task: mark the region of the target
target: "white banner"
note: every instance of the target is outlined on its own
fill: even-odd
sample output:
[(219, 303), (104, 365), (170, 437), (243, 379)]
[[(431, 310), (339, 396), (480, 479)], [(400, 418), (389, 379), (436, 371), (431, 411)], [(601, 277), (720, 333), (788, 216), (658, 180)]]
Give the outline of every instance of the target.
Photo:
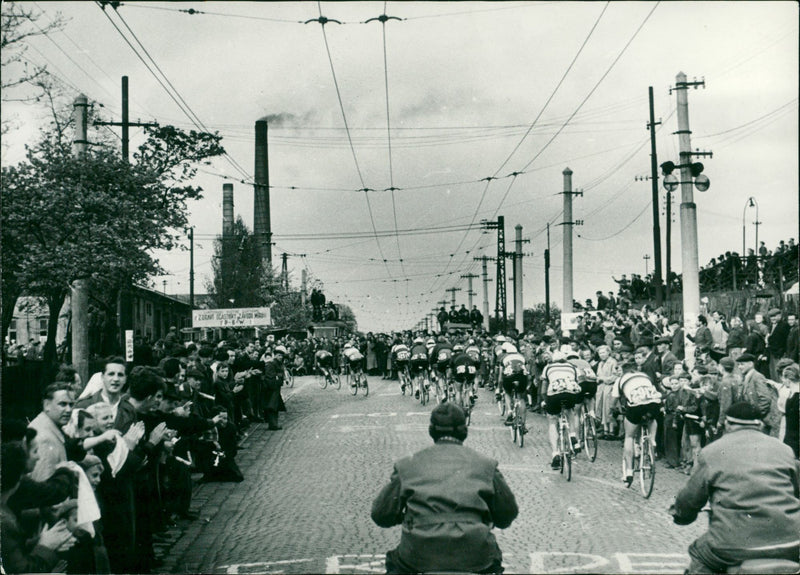
[(126, 362), (132, 362), (134, 359), (134, 334), (133, 330), (125, 330), (125, 358)]
[(254, 327), (258, 326), (262, 327), (271, 325), (270, 307), (262, 308), (233, 308), (227, 309), (193, 310), (192, 312), (193, 328), (235, 327)]

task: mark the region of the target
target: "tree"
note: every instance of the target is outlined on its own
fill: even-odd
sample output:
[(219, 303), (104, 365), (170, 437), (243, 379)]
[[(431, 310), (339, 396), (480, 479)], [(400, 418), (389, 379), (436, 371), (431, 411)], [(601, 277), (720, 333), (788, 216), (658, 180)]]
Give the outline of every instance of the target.
[[(546, 304), (540, 303), (533, 308), (525, 309), (523, 313), (523, 325), (526, 332), (532, 331), (540, 335), (544, 333), (546, 328)], [(561, 311), (556, 305), (551, 303), (550, 310), (550, 326), (555, 326), (559, 324)]]
[[(2, 2), (0, 9), (0, 98), (4, 101), (34, 101), (40, 96), (40, 86), (37, 90), (20, 93), (19, 89), (26, 85), (33, 85), (44, 78), (47, 74), (46, 68), (29, 61), (26, 56), (28, 38), (45, 35), (63, 28), (65, 22), (59, 13), (49, 22), (43, 22), (42, 13), (31, 8), (30, 4), (18, 2)], [(2, 119), (2, 135), (6, 134), (10, 128), (10, 121), (6, 118)]]
[(218, 236), (214, 242), (214, 254), (212, 258), (213, 278), (205, 284), (207, 290), (217, 308), (246, 307), (258, 307), (264, 305), (265, 300), (262, 288), (264, 283), (263, 272), (257, 245), (253, 234), (247, 227), (240, 216), (234, 222), (232, 233), (229, 237)]
[[(197, 162), (224, 152), (218, 135), (183, 131), (166, 126), (147, 129), (147, 138), (134, 155), (135, 164), (125, 163), (117, 151), (105, 145), (90, 146), (85, 155), (77, 159), (59, 129), (46, 130), (38, 143), (28, 148), (26, 160), (17, 165), (2, 168), (3, 283), (6, 288), (6, 247), (14, 258), (8, 283), (15, 291), (45, 298), (50, 309), (50, 321), (44, 359), (52, 360), (55, 355), (57, 319), (70, 285), (74, 280), (89, 278), (112, 294), (127, 281), (145, 282), (149, 276), (161, 274), (163, 270), (151, 254), (154, 249), (170, 249), (178, 246), (179, 233), (187, 224), (187, 201), (201, 197), (201, 188), (184, 184), (194, 176)], [(3, 290), (3, 334), (8, 328), (7, 308), (13, 309), (14, 292), (7, 295)]]

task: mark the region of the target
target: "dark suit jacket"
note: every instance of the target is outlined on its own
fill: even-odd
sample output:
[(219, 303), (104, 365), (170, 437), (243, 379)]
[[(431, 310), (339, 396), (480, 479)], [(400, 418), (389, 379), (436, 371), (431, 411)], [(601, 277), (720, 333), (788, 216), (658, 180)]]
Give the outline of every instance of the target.
[(656, 352), (652, 351), (648, 356), (644, 363), (639, 368), (639, 370), (649, 376), (654, 385), (659, 391), (663, 393), (663, 388), (661, 384), (660, 379), (657, 375), (657, 372), (662, 373), (661, 360)]
[(783, 320), (780, 320), (771, 331), (767, 339), (767, 349), (769, 352), (770, 357), (778, 359), (782, 358), (786, 351), (788, 337), (790, 328), (787, 322)]

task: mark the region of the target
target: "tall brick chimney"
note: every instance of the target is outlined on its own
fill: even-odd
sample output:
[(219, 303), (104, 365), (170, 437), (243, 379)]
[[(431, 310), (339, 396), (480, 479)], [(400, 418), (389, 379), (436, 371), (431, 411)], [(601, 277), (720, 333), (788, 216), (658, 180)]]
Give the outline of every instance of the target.
[(255, 162), (254, 177), (255, 181), (254, 190), (254, 233), (262, 262), (270, 266), (272, 261), (271, 246), (271, 231), (270, 208), (269, 181), (268, 150), (267, 140), (268, 122), (263, 119), (255, 122)]

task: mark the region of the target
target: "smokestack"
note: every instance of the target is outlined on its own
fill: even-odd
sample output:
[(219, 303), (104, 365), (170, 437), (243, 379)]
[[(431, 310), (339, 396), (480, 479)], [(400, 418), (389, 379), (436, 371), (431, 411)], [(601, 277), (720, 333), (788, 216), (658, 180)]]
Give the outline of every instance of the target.
[(233, 183), (223, 183), (223, 223), (222, 232), (223, 238), (229, 237), (233, 234), (234, 214)]
[(255, 176), (254, 195), (254, 235), (257, 241), (262, 262), (271, 267), (271, 234), (270, 211), (268, 155), (267, 133), (268, 129), (268, 121), (260, 120), (255, 122), (255, 167), (254, 172)]

